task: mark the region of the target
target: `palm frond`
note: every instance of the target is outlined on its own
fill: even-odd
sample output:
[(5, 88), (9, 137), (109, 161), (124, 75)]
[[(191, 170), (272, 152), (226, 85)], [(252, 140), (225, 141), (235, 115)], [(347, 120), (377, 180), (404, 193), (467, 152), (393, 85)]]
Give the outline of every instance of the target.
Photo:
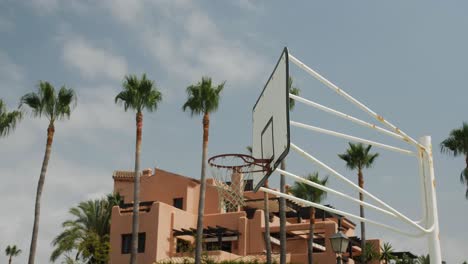
[(18, 122), (22, 119), (22, 112), (20, 111), (14, 111), (8, 112), (4, 103), (0, 98), (0, 137), (8, 135), (16, 126)]
[(69, 118), (72, 110), (76, 105), (76, 95), (73, 89), (67, 88), (63, 85), (57, 94), (54, 87), (48, 82), (44, 81), (40, 81), (36, 92), (28, 93), (21, 97), (20, 102), (20, 108), (24, 109), (25, 105), (29, 107), (33, 116), (38, 117), (45, 116), (52, 122), (59, 119)]
[(223, 82), (217, 86), (213, 86), (211, 78), (207, 77), (202, 77), (202, 80), (195, 85), (191, 85), (186, 88), (187, 97), (187, 101), (183, 104), (182, 109), (184, 111), (190, 110), (191, 116), (214, 112), (218, 109), (220, 97), (220, 94), (224, 88), (226, 82)]
[(123, 105), (126, 112), (129, 109), (133, 110), (140, 113), (144, 110), (151, 112), (155, 111), (162, 100), (162, 94), (158, 89), (154, 81), (147, 79), (146, 73), (142, 75), (140, 80), (136, 75), (129, 75), (125, 76), (124, 81), (122, 85), (123, 89), (114, 99), (115, 103)]
[[(288, 87), (289, 93), (290, 93), (297, 96), (300, 94), (300, 89), (298, 87), (294, 87), (293, 84), (293, 78), (290, 76), (289, 75), (288, 82)], [(295, 105), (295, 100), (290, 98), (289, 101), (289, 109), (290, 111), (294, 109)]]
[(380, 155), (377, 153), (370, 154), (371, 144), (366, 146), (360, 143), (355, 144), (353, 143), (349, 143), (349, 147), (344, 154), (338, 154), (338, 157), (345, 161), (348, 168), (352, 170), (357, 169), (368, 168), (372, 167), (375, 161), (375, 159)]
[[(317, 188), (302, 182), (295, 182), (295, 183), (290, 190), (293, 195), (299, 198), (310, 201), (311, 202), (318, 203), (322, 202), (326, 198), (327, 194), (326, 192)], [(321, 185), (327, 185), (328, 181), (328, 177), (321, 179), (319, 176), (318, 172), (314, 172), (305, 177), (307, 180)]]

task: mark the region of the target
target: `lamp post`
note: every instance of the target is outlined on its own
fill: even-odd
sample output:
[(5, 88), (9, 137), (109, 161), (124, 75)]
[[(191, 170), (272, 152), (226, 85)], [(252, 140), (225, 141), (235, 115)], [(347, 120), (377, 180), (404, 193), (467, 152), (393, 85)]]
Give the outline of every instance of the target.
[(341, 254), (346, 252), (348, 247), (349, 239), (349, 238), (340, 231), (338, 231), (338, 232), (329, 237), (334, 253), (338, 255), (337, 258), (337, 264), (341, 264), (342, 262), (341, 258)]

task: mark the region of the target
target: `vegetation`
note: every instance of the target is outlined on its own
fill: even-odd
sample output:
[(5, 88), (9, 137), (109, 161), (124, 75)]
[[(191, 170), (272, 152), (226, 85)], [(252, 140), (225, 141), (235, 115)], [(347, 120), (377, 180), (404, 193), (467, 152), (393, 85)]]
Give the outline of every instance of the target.
[(213, 86), (211, 77), (203, 77), (202, 80), (195, 85), (190, 85), (186, 90), (188, 97), (182, 108), (185, 111), (189, 110), (192, 117), (195, 115), (203, 115), (203, 144), (202, 153), (201, 176), (200, 180), (201, 182), (199, 199), (199, 203), (197, 223), (197, 229), (195, 257), (195, 261), (197, 264), (202, 262), (201, 261), (203, 230), (203, 221), (206, 186), (206, 168), (208, 145), (209, 130), (210, 114), (216, 111), (218, 108), (220, 98), (220, 94), (224, 87), (225, 81), (217, 86)]
[(22, 252), (21, 249), (17, 248), (17, 246), (15, 245), (12, 246), (10, 245), (5, 249), (5, 253), (8, 258), (9, 256), (9, 262), (7, 263), (11, 264), (12, 262), (12, 258), (17, 256)]
[(457, 129), (453, 129), (450, 133), (449, 137), (443, 141), (440, 145), (442, 153), (450, 154), (455, 157), (460, 156), (465, 156), (465, 167), (462, 171), (460, 175), (460, 182), (465, 185), (466, 185), (466, 189), (465, 198), (468, 199), (468, 123), (463, 122), (462, 127)]
[[(327, 193), (324, 191), (302, 182), (295, 182), (295, 183), (290, 190), (293, 195), (299, 198), (312, 202), (317, 203), (321, 203), (326, 197)], [(308, 263), (313, 264), (313, 240), (315, 220), (315, 214), (316, 210), (315, 207), (311, 207), (309, 219), (309, 228), (308, 251)], [(320, 179), (318, 172), (310, 174), (305, 178), (309, 181), (325, 186), (328, 181), (328, 177), (323, 178), (325, 179)]]
[(21, 120), (22, 116), (22, 115), (21, 111), (14, 111), (8, 112), (5, 105), (4, 101), (0, 98), (0, 137), (2, 137), (6, 136), (15, 128), (17, 123)]
[[(354, 144), (349, 142), (349, 147), (344, 154), (338, 154), (339, 157), (346, 162), (346, 166), (352, 170), (358, 169), (358, 183), (360, 188), (364, 189), (364, 184), (363, 169), (372, 167), (375, 160), (378, 157), (379, 153), (372, 154), (370, 153), (371, 145), (365, 146), (360, 143)], [(361, 248), (365, 250), (366, 248), (366, 242), (365, 223), (361, 221)], [(360, 204), (360, 216), (364, 219), (364, 207)], [(364, 197), (360, 191), (359, 196), (360, 200), (363, 201)]]
[(418, 257), (417, 262), (419, 264), (430, 264), (430, 257), (427, 253), (427, 255), (422, 255)]
[(132, 231), (131, 256), (130, 264), (135, 264), (137, 256), (138, 237), (139, 209), (140, 177), (140, 158), (142, 137), (143, 117), (143, 111), (146, 110), (150, 112), (156, 111), (158, 106), (162, 99), (162, 95), (155, 85), (154, 81), (147, 79), (146, 74), (143, 74), (140, 80), (136, 75), (126, 75), (123, 84), (123, 90), (115, 98), (115, 103), (119, 103), (123, 104), (125, 111), (132, 110), (136, 112), (136, 137), (135, 158), (134, 181), (134, 204), (133, 208)]
[(390, 260), (396, 259), (395, 258), (395, 256), (393, 254), (393, 249), (391, 244), (387, 242), (382, 246), (381, 247), (381, 251), (380, 260), (384, 261), (385, 264), (388, 264)]
[(375, 260), (379, 260), (381, 256), (378, 250), (372, 243), (366, 242), (362, 252), (363, 252), (361, 256), (360, 257), (360, 261), (361, 259), (362, 263), (367, 263)]
[(48, 119), (49, 123), (47, 131), (47, 135), (46, 148), (37, 188), (35, 205), (34, 220), (28, 263), (29, 264), (34, 264), (39, 226), (41, 199), (44, 182), (48, 164), (50, 157), (53, 139), (55, 131), (55, 121), (70, 117), (72, 109), (76, 102), (76, 96), (74, 90), (62, 86), (57, 94), (54, 87), (49, 82), (41, 81), (38, 88), (37, 92), (32, 92), (25, 95), (21, 98), (20, 107), (27, 106), (31, 109), (32, 115), (36, 117), (40, 117), (44, 116)]
[[(109, 262), (109, 252), (110, 246), (109, 242), (112, 207), (119, 204), (122, 200), (120, 194), (110, 194), (103, 199), (83, 201), (76, 207), (70, 208), (69, 213), (72, 215), (73, 219), (63, 222), (62, 226), (64, 229), (53, 241), (54, 250), (51, 255), (50, 262), (56, 262), (60, 256), (64, 256), (67, 263), (74, 263), (78, 261), (89, 264), (105, 264)], [(75, 258), (70, 257), (71, 253)]]
[[(286, 264), (286, 245), (287, 241), (286, 236), (286, 202), (285, 198), (281, 197), (279, 199), (279, 206), (280, 228), (280, 264)], [(300, 89), (293, 86), (293, 78), (289, 76), (288, 83), (288, 88), (290, 93), (295, 95), (299, 95)], [(280, 177), (280, 191), (285, 193), (285, 188), (286, 182), (285, 175), (281, 174)], [(292, 111), (295, 105), (295, 100), (290, 98), (289, 101), (289, 110)], [(284, 170), (286, 169), (286, 162), (284, 159), (281, 163), (281, 169)]]

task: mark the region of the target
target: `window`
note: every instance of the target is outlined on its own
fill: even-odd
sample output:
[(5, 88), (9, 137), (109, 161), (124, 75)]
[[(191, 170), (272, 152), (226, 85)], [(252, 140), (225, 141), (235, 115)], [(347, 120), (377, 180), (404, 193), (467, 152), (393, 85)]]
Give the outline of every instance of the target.
[(209, 251), (221, 250), (227, 252), (232, 252), (232, 242), (228, 241), (225, 241), (221, 242), (221, 244), (218, 242), (206, 242), (206, 250)]
[(190, 250), (190, 242), (182, 239), (177, 239), (176, 244), (176, 252), (178, 253), (189, 252)]
[(138, 253), (144, 253), (145, 251), (145, 245), (146, 237), (146, 233), (139, 233), (138, 236)]
[(173, 206), (179, 209), (183, 210), (183, 198), (174, 198), (173, 201)]
[[(132, 234), (122, 234), (122, 240), (121, 253), (124, 254), (130, 254), (131, 250), (131, 246)], [(144, 253), (145, 249), (146, 233), (139, 233), (138, 236), (138, 253)]]

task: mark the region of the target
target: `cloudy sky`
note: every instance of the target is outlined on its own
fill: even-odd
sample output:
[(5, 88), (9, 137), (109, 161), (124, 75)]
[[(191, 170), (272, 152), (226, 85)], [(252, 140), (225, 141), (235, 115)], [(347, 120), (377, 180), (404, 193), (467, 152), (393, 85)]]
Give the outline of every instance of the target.
[[(449, 263), (459, 263), (468, 259), (466, 223), (468, 218), (468, 202), (464, 197), (465, 190), (458, 178), (464, 163), (462, 158), (453, 158), (440, 155), (438, 146), (452, 128), (459, 127), (466, 118), (468, 68), (467, 1), (295, 1), (228, 0), (214, 1), (164, 0), (128, 1), (124, 0), (80, 1), (38, 0), (0, 0), (0, 95), (11, 109), (16, 107), (20, 96), (35, 89), (39, 80), (47, 80), (57, 86), (66, 85), (74, 88), (78, 95), (78, 104), (69, 121), (57, 123), (55, 139), (44, 190), (37, 263), (47, 263), (51, 252), (51, 241), (57, 235), (70, 207), (85, 199), (96, 198), (112, 191), (112, 170), (133, 168), (134, 132), (134, 114), (125, 112), (113, 102), (125, 74), (146, 72), (162, 91), (164, 99), (157, 112), (144, 115), (142, 167), (155, 167), (198, 178), (201, 153), (201, 119), (180, 111), (186, 97), (185, 88), (205, 75), (212, 76), (215, 82), (227, 81), (219, 111), (213, 115), (210, 138), (210, 153), (243, 152), (251, 142), (251, 110), (283, 47), (287, 45), (293, 54), (386, 117), (414, 137), (432, 135), (434, 145), (442, 247), (444, 259)], [(0, 246), (2, 250), (9, 244), (17, 244), (23, 251), (17, 263), (26, 263), (32, 226), (34, 198), (46, 139), (47, 120), (32, 119), (28, 115), (9, 137), (0, 139), (0, 198), (3, 202), (3, 212), (0, 216)], [(365, 171), (366, 187), (415, 220), (421, 215), (416, 160), (375, 148), (381, 154), (373, 168)], [(293, 129), (292, 140), (356, 182), (355, 173), (346, 169), (336, 155), (346, 149), (347, 141)], [(299, 104), (291, 115), (294, 120), (405, 147), (411, 147)], [(304, 97), (368, 120), (366, 115), (293, 66), (291, 72)], [(378, 237), (393, 244), (394, 248), (422, 254), (427, 252), (426, 239), (410, 239), (368, 225), (368, 238)], [(287, 159), (289, 171), (302, 175), (319, 169), (292, 153)], [(357, 206), (330, 195), (326, 202), (340, 208), (358, 214)], [(331, 175), (330, 186), (356, 194)], [(369, 211), (369, 217), (407, 228)]]

